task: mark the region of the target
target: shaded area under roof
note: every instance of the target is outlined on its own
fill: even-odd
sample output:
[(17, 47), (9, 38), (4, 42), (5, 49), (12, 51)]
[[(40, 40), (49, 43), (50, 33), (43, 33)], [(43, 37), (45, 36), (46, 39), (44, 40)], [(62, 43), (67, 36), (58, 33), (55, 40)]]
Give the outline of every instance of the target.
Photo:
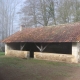
[(48, 27), (33, 28), (27, 28), (21, 31), (19, 31), (10, 36), (2, 41), (2, 42), (6, 43), (17, 42), (76, 42), (80, 41), (80, 22), (76, 22), (76, 23), (67, 24), (54, 26)]

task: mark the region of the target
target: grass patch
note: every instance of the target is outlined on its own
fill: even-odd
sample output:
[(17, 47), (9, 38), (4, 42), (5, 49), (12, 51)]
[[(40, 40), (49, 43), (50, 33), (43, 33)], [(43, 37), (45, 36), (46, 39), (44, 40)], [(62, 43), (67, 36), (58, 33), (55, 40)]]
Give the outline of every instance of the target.
[[(2, 54), (3, 56), (0, 56), (0, 68), (3, 68), (2, 73), (4, 70), (5, 75), (7, 74), (7, 76), (16, 76), (17, 75), (21, 78), (22, 78), (24, 74), (24, 80), (28, 79), (29, 80), (61, 80), (59, 79), (64, 80), (64, 77), (70, 77), (73, 72), (74, 74), (74, 69), (77, 69), (77, 67), (80, 67), (80, 64), (73, 64), (62, 62), (56, 62), (43, 60), (31, 59), (23, 59), (19, 58), (9, 57), (4, 56), (4, 54), (3, 52)], [(12, 80), (12, 78), (10, 79), (11, 78), (7, 79), (5, 80)], [(9, 73), (9, 75), (7, 73), (8, 71)], [(20, 79), (15, 79), (18, 80)]]
[(28, 63), (30, 60), (30, 63), (39, 64), (47, 65), (50, 66), (50, 65), (53, 66), (71, 66), (72, 67), (73, 66), (78, 67), (76, 66), (80, 66), (80, 64), (72, 63), (61, 62), (51, 61), (43, 60), (33, 59), (34, 58), (30, 59), (29, 58)]
[(0, 52), (0, 56), (1, 56), (5, 55), (5, 52)]
[(54, 75), (57, 76), (61, 76), (70, 77), (70, 74), (66, 73), (68, 72), (64, 73), (63, 71), (61, 72), (55, 72)]
[(17, 66), (27, 64), (36, 65), (34, 64), (38, 65), (47, 66), (52, 66), (56, 67), (59, 66), (57, 67), (63, 66), (76, 67), (80, 67), (80, 64), (74, 64), (76, 63), (70, 64), (72, 63), (59, 62), (52, 61), (42, 60), (32, 59), (34, 58), (30, 59), (24, 59), (13, 57), (8, 57), (4, 56), (4, 52), (0, 52), (0, 63), (3, 64), (16, 65), (16, 66), (19, 65)]

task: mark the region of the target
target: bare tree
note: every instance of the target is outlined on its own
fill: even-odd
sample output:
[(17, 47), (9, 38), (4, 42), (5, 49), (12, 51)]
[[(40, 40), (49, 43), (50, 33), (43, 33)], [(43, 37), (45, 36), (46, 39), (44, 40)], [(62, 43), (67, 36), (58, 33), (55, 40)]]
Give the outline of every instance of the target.
[(32, 26), (30, 27), (35, 26), (33, 27), (42, 26), (40, 25), (44, 26), (48, 26), (51, 22), (52, 19), (54, 21), (51, 23), (56, 24), (56, 19), (55, 15), (56, 17), (55, 12), (54, 6), (55, 4), (54, 0), (26, 0), (24, 7), (22, 8), (20, 12), (22, 15), (20, 20), (21, 22), (21, 24), (23, 24), (29, 27)]
[(73, 0), (73, 12), (74, 10), (73, 14), (74, 18), (73, 21), (75, 22), (80, 21), (80, 0)]
[(49, 20), (53, 22), (49, 24), (53, 25), (56, 25), (57, 24), (56, 19), (56, 15), (57, 17), (56, 13), (58, 6), (58, 1), (56, 0), (47, 0), (48, 4), (49, 12), (48, 10), (50, 17), (51, 20)]
[[(16, 15), (16, 7), (17, 7), (17, 5), (19, 4), (19, 1), (16, 1), (16, 0), (7, 0), (5, 1), (5, 0), (0, 0), (0, 22), (1, 24), (0, 27), (1, 27), (3, 33), (2, 35), (4, 34), (4, 38), (8, 36), (13, 33), (13, 25), (14, 25), (15, 15)], [(5, 33), (5, 34), (4, 33)]]
[(11, 35), (13, 32), (13, 27), (14, 29), (13, 25), (15, 24), (14, 21), (16, 17), (15, 18), (16, 14), (16, 8), (20, 1), (16, 0), (0, 0), (0, 27), (1, 31), (0, 32), (1, 35), (0, 39), (2, 40), (7, 37)]
[(72, 10), (72, 0), (60, 0), (60, 2), (58, 10), (58, 15), (57, 20), (58, 18), (59, 23), (67, 23), (71, 22)]
[(36, 12), (37, 6), (37, 2), (39, 1), (35, 0), (26, 0), (24, 4), (24, 7), (21, 9), (20, 14), (22, 16), (20, 20), (22, 22), (19, 24), (24, 24), (26, 26), (32, 26), (32, 25), (36, 27), (37, 27), (37, 15), (36, 17), (37, 11)]
[(59, 23), (59, 24), (64, 23), (62, 24), (67, 23), (80, 21), (80, 0), (60, 0), (59, 3), (60, 3), (58, 8), (57, 15), (58, 13), (57, 20)]
[(21, 20), (21, 24), (27, 24), (28, 28), (29, 27), (35, 26), (33, 27), (42, 26), (40, 25), (45, 26), (52, 25), (61, 24), (73, 22), (80, 21), (80, 0), (24, 0), (26, 1), (24, 7), (22, 9), (21, 14), (22, 14), (21, 18), (20, 22)]

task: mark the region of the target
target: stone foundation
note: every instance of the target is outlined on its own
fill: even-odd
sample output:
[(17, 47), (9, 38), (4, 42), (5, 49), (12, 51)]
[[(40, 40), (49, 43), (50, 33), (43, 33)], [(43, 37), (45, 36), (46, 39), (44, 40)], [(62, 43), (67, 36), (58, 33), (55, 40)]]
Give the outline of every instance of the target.
[(49, 53), (44, 53), (38, 52), (34, 52), (34, 58), (37, 59), (46, 60), (55, 61), (59, 61), (71, 63), (78, 63), (77, 60), (74, 55), (61, 54)]
[(24, 51), (12, 50), (7, 50), (5, 55), (10, 57), (14, 57), (25, 58), (29, 58), (30, 56), (30, 52), (28, 51)]

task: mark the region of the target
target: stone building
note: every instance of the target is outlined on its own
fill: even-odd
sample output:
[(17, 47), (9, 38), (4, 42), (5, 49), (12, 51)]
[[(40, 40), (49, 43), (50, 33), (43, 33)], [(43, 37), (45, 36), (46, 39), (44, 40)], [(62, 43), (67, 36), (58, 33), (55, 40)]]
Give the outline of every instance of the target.
[(13, 56), (25, 58), (29, 58), (31, 57), (37, 59), (41, 59), (55, 61), (62, 61), (67, 62), (76, 63), (80, 62), (80, 22), (75, 23), (67, 24), (66, 24), (54, 26), (43, 27), (33, 28), (24, 28), (24, 29), (17, 32), (10, 36), (4, 40), (3, 41), (5, 44), (5, 55), (8, 56)]

